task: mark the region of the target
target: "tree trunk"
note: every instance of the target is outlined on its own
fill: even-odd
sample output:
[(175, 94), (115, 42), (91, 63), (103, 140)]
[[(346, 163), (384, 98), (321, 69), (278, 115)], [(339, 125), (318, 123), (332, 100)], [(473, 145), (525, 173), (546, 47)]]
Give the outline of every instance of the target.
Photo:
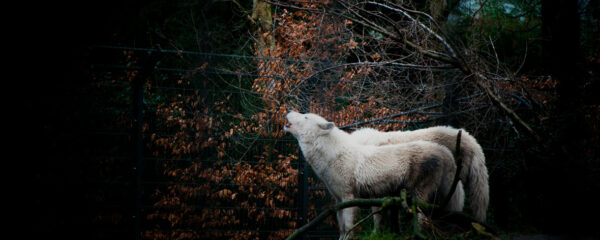
[(543, 52), (543, 64), (545, 69), (555, 78), (559, 81), (558, 87), (560, 106), (566, 110), (572, 109), (572, 104), (576, 103), (581, 83), (581, 79), (578, 75), (577, 66), (580, 36), (578, 7), (577, 1), (569, 0), (544, 0), (542, 3), (542, 22)]
[(579, 158), (579, 148), (581, 140), (581, 131), (583, 115), (579, 112), (581, 105), (581, 96), (582, 83), (578, 68), (580, 38), (579, 17), (577, 1), (567, 0), (544, 0), (542, 3), (542, 11), (543, 65), (545, 69), (552, 77), (558, 81), (557, 89), (558, 93), (557, 111), (555, 115), (557, 116), (557, 125), (559, 126), (557, 143), (564, 154), (571, 160)]
[(266, 35), (264, 34), (270, 31), (272, 27), (273, 21), (271, 10), (271, 4), (258, 0), (253, 0), (252, 18), (257, 32), (256, 36), (257, 42), (257, 56), (264, 56), (267, 50), (274, 49), (275, 45), (273, 37), (271, 34)]
[[(583, 82), (580, 74), (578, 62), (580, 63), (580, 21), (577, 1), (569, 0), (542, 0), (542, 8), (543, 66), (545, 71), (558, 81), (557, 89), (558, 95), (557, 107), (553, 114), (554, 127), (550, 140), (550, 146), (553, 150), (545, 161), (531, 167), (535, 169), (543, 169), (541, 176), (537, 176), (538, 180), (529, 180), (538, 185), (540, 181), (547, 186), (539, 188), (540, 196), (550, 200), (540, 205), (537, 210), (546, 221), (541, 222), (543, 229), (561, 229), (566, 232), (584, 229), (581, 225), (586, 223), (575, 223), (571, 222), (559, 223), (563, 219), (577, 219), (585, 215), (575, 211), (559, 209), (547, 215), (543, 213), (569, 200), (569, 196), (556, 196), (556, 189), (569, 189), (571, 196), (582, 196), (586, 194), (580, 186), (586, 180), (582, 178), (584, 162), (584, 142), (586, 130), (582, 105), (582, 96)], [(556, 176), (562, 176), (557, 181)]]

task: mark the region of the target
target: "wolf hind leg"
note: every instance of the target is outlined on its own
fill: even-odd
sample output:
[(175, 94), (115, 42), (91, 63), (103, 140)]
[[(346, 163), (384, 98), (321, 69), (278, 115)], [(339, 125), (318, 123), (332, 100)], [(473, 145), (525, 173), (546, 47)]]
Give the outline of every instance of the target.
[[(376, 232), (381, 230), (381, 222), (383, 217), (381, 213), (377, 213), (373, 215), (374, 226), (373, 227), (373, 232)], [(372, 212), (375, 212), (380, 210), (380, 207), (372, 207)]]
[(336, 215), (338, 226), (340, 236), (340, 240), (342, 237), (345, 233), (345, 226), (344, 222), (343, 209), (336, 211)]
[[(339, 239), (341, 240), (345, 239), (349, 239), (353, 236), (353, 231), (351, 231), (351, 229), (354, 224), (354, 219), (359, 209), (358, 207), (348, 207), (350, 208), (346, 208), (339, 211), (337, 212), (342, 212), (342, 217), (343, 223), (340, 225), (343, 225), (343, 232), (340, 232), (340, 236)], [(345, 238), (346, 233), (348, 236), (348, 238)]]

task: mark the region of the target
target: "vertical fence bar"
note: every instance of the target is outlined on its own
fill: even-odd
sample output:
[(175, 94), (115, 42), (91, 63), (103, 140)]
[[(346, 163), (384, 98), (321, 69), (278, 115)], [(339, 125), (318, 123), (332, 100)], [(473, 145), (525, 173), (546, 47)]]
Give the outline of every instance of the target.
[(143, 177), (143, 129), (144, 101), (143, 86), (152, 73), (159, 59), (159, 55), (161, 51), (160, 46), (156, 45), (156, 50), (151, 52), (147, 59), (143, 62), (142, 67), (133, 82), (134, 117), (135, 131), (134, 137), (135, 145), (135, 155), (136, 167), (134, 168), (136, 172), (136, 189), (135, 212), (135, 239), (141, 239), (142, 229), (142, 218), (141, 214), (143, 191), (142, 183)]
[(141, 217), (142, 191), (143, 152), (143, 144), (142, 140), (143, 128), (143, 82), (137, 78), (133, 83), (134, 98), (135, 124), (135, 154), (136, 168), (135, 166), (136, 174), (136, 188), (135, 219), (135, 231), (136, 239), (141, 239)]
[[(300, 156), (298, 160), (298, 222), (297, 226), (298, 228), (302, 226), (307, 223), (307, 212), (308, 190), (307, 165), (303, 156), (303, 154), (299, 154)], [(307, 238), (307, 234), (303, 234), (300, 238), (305, 240)]]

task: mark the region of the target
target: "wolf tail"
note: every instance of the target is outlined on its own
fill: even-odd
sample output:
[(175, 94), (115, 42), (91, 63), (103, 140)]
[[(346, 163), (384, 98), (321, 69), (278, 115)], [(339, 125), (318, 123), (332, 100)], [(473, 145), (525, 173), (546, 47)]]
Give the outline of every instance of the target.
[(447, 205), (445, 210), (452, 212), (461, 212), (463, 211), (465, 195), (462, 183), (459, 181), (457, 185), (454, 193)]
[(469, 202), (469, 207), (475, 219), (483, 223), (486, 219), (486, 214), (489, 202), (489, 196), (488, 173), (485, 163), (485, 157), (480, 146), (475, 142), (476, 146), (473, 146), (473, 152), (471, 161), (464, 161), (466, 162), (470, 162), (470, 166), (466, 166), (467, 173), (465, 184), (467, 189)]

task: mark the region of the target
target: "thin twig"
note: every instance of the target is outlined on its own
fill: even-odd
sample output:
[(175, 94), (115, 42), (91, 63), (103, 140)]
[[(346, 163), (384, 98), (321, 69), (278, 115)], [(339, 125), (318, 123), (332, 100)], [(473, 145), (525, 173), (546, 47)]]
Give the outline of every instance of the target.
[(370, 214), (360, 220), (351, 227), (345, 234), (343, 239), (345, 240), (349, 238), (350, 237), (350, 233), (361, 224), (372, 217), (373, 215), (381, 213), (384, 209), (383, 207), (381, 208), (380, 208), (376, 211), (371, 212)]
[(489, 41), (494, 53), (496, 62), (496, 73), (498, 73), (499, 65), (500, 65), (498, 55), (493, 42), (490, 36), (488, 36)]

